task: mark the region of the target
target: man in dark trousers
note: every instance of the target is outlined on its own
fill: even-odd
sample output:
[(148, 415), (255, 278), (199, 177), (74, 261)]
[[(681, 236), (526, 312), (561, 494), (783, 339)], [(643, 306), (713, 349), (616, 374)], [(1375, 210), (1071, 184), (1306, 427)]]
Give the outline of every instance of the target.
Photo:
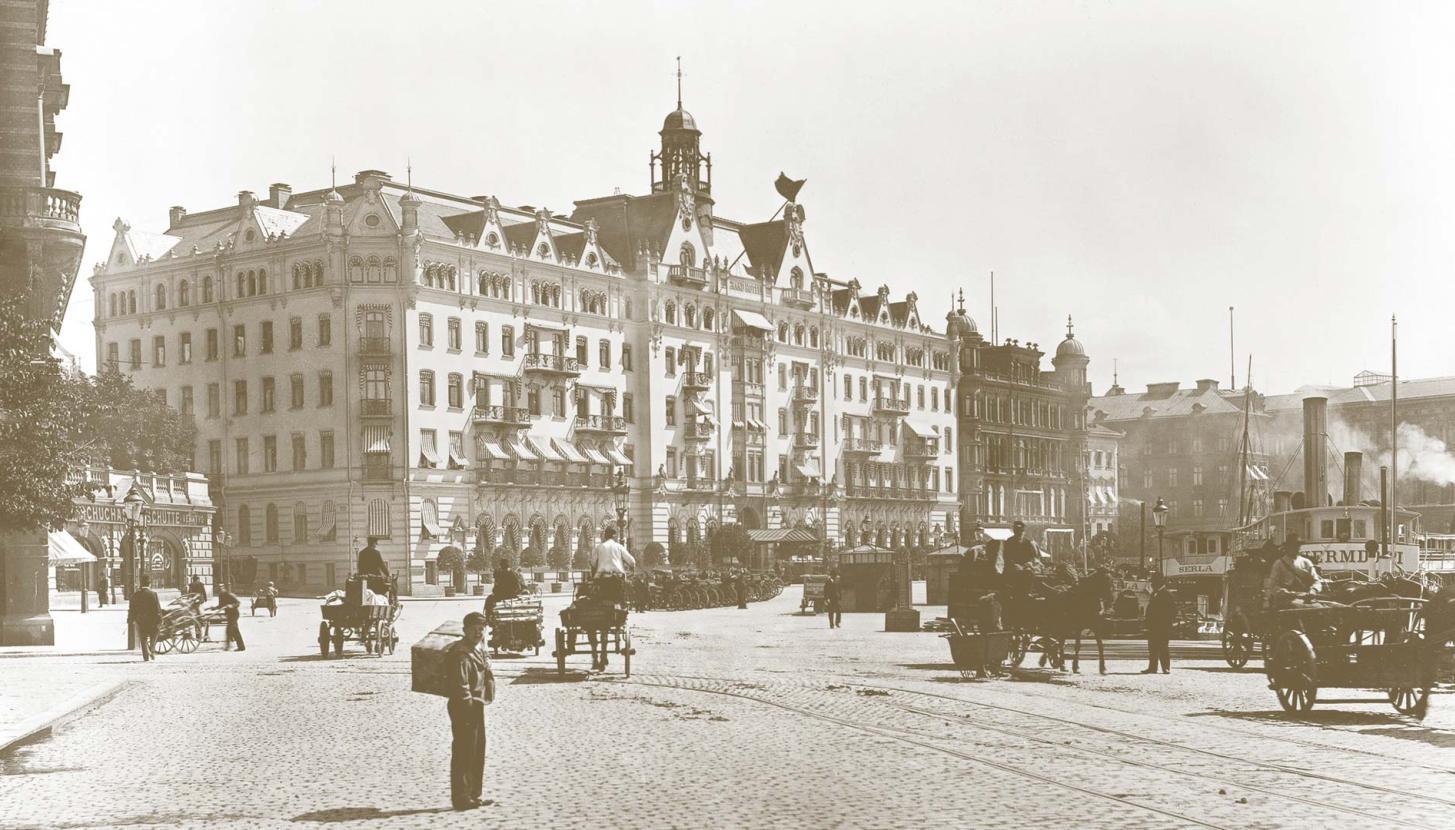
[(217, 586), (217, 609), (223, 610), (226, 620), (225, 650), (230, 650), (235, 642), (239, 652), (244, 651), (245, 647), (240, 631), (239, 623), (240, 609), (240, 601), (229, 589), (226, 584)]
[(831, 573), (828, 580), (823, 587), (824, 603), (831, 629), (840, 627), (841, 621), (841, 608), (842, 590), (836, 573)]
[(130, 595), (128, 613), (128, 624), (135, 626), (144, 662), (154, 660), (153, 646), (162, 614), (159, 599), (150, 586), (150, 575), (142, 574), (139, 578), (140, 587)]
[(739, 571), (736, 575), (733, 582), (739, 609), (748, 609), (748, 586), (745, 572)]
[(1171, 637), (1175, 614), (1174, 593), (1165, 584), (1161, 575), (1152, 575), (1152, 592), (1145, 614), (1148, 646), (1148, 667), (1141, 673), (1148, 674), (1156, 673), (1159, 665), (1162, 673), (1170, 673), (1170, 656), (1169, 641)]
[(198, 575), (193, 574), (187, 590), (187, 593), (195, 597), (195, 603), (200, 608), (205, 602), (207, 598), (207, 592), (205, 586)]
[(96, 586), (96, 591), (98, 599), (98, 607), (105, 607), (108, 602), (108, 595), (110, 584), (107, 574), (103, 566), (98, 571), (98, 576)]
[(485, 705), (493, 701), (495, 688), (490, 664), (481, 646), (486, 624), (485, 614), (472, 611), (463, 618), (463, 638), (448, 647), (443, 664), (451, 690), (447, 705), (452, 734), (451, 769), (451, 799), (454, 810), (466, 810), (481, 806), (486, 747)]

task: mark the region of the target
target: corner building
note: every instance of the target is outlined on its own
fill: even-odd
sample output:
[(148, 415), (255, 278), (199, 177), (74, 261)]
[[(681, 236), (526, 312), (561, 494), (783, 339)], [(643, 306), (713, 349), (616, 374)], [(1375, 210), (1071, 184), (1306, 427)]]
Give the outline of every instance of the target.
[(950, 346), (921, 320), (915, 294), (892, 302), (886, 286), (872, 292), (812, 270), (802, 207), (791, 199), (772, 222), (745, 223), (716, 215), (711, 164), (692, 116), (679, 106), (664, 122), (647, 195), (580, 200), (570, 215), (405, 185), (378, 171), (363, 171), (342, 187), (298, 193), (276, 183), (265, 198), (241, 192), (235, 205), (192, 215), (175, 206), (165, 233), (143, 232), (118, 219), (110, 255), (95, 272), (97, 362), (119, 366), (198, 420), (200, 468), (206, 471), (234, 554), (257, 556), (261, 574), (311, 591), (338, 584), (366, 536), (373, 535), (415, 595), (441, 590), (436, 558), (447, 548), (534, 550), (556, 563), (586, 550), (625, 506), (626, 537), (634, 550), (705, 538), (723, 522), (763, 528), (818, 527), (833, 544), (927, 545), (956, 530), (958, 504)]

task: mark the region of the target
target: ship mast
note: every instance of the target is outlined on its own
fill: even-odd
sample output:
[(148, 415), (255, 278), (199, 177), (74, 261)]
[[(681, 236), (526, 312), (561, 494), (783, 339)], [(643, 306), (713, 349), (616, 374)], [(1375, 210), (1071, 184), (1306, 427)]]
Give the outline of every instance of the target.
[(1239, 484), (1239, 517), (1237, 527), (1243, 527), (1251, 517), (1251, 504), (1252, 496), (1248, 484), (1250, 453), (1249, 437), (1251, 400), (1251, 354), (1248, 363), (1248, 371), (1245, 375), (1245, 386), (1244, 417), (1239, 452), (1240, 469)]

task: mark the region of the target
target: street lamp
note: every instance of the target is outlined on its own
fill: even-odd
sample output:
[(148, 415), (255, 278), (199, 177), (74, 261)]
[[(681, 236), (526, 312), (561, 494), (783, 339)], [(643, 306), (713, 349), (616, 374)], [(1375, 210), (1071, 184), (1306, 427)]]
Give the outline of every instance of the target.
[(1169, 509), (1164, 500), (1159, 497), (1155, 506), (1152, 511), (1158, 539), (1158, 565), (1157, 572), (1159, 576), (1163, 575), (1163, 536)]
[[(229, 547), (232, 537), (224, 530), (217, 530), (214, 536), (215, 543), (221, 550), (222, 573), (220, 583), (231, 586), (230, 559), (230, 552)], [(214, 581), (214, 590), (218, 587), (219, 581), (215, 576)]]
[[(145, 499), (137, 485), (135, 474), (132, 484), (123, 500), (123, 512), (127, 526), (127, 537), (131, 545), (132, 558), (128, 583), (128, 601), (133, 597), (139, 584), (140, 568), (144, 558), (140, 550), (143, 544), (142, 522)], [(134, 626), (128, 624), (127, 631), (128, 651), (136, 647), (135, 638), (136, 634)]]
[(616, 479), (612, 490), (615, 500), (615, 509), (617, 517), (617, 533), (618, 541), (626, 547), (625, 526), (630, 487), (623, 468), (618, 468)]

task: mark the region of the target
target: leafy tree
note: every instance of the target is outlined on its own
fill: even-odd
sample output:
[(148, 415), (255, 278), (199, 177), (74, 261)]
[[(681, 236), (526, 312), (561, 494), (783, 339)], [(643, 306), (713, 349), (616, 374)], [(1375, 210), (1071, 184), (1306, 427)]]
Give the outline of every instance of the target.
[(590, 547), (578, 544), (571, 558), (570, 568), (581, 570), (588, 568)]
[(554, 546), (547, 553), (546, 560), (548, 567), (555, 569), (563, 569), (568, 567), (571, 559), (571, 553), (568, 547)]
[(721, 564), (730, 559), (736, 559), (739, 566), (745, 567), (753, 561), (755, 546), (746, 528), (738, 524), (729, 524), (721, 527), (714, 532), (710, 540), (711, 559), (714, 563)]
[(460, 550), (452, 547), (441, 551), (437, 558), (437, 568), (442, 573), (448, 573), (453, 577), (463, 571), (464, 565), (464, 557)]
[(119, 470), (139, 470), (179, 474), (191, 468), (196, 440), (196, 428), (192, 417), (169, 407), (154, 391), (135, 388), (129, 376), (107, 365), (89, 384), (95, 404), (86, 428), (101, 444), (100, 460)]
[(88, 460), (95, 448), (88, 442), (88, 426), (94, 401), (83, 378), (63, 372), (60, 361), (50, 356), (51, 336), (48, 324), (31, 319), (25, 311), (29, 300), (23, 296), (0, 297), (0, 530), (20, 531), (59, 526), (74, 513), (73, 499), (86, 493), (85, 485), (67, 482), (68, 473)]
[(465, 562), (466, 568), (475, 574), (477, 583), (483, 583), (483, 574), (491, 570), (492, 564), (490, 557), (481, 548), (475, 547), (468, 555)]
[(493, 568), (495, 562), (499, 562), (503, 561), (508, 567), (513, 568), (517, 567), (519, 563), (519, 557), (508, 547), (503, 545), (495, 548), (492, 557), (491, 564)]
[(544, 565), (544, 557), (539, 549), (533, 546), (529, 546), (520, 553), (520, 566), (527, 568), (535, 568)]
[(642, 550), (637, 562), (641, 568), (648, 569), (654, 568), (663, 564), (665, 549), (660, 543), (653, 541), (647, 544)]

